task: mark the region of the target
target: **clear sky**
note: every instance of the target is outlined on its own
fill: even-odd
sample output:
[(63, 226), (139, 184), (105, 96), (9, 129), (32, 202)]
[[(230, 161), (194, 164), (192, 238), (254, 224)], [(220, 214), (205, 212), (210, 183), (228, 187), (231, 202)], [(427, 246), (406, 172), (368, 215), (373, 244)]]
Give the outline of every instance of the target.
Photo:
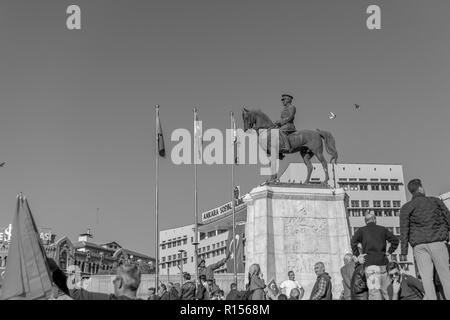
[[(59, 236), (67, 235), (73, 240), (91, 225), (97, 242), (114, 240), (133, 250), (154, 254), (154, 157), (154, 104), (161, 104), (161, 118), (168, 152), (174, 144), (170, 142), (170, 133), (177, 128), (192, 128), (192, 108), (197, 105), (204, 128), (228, 128), (230, 110), (239, 115), (242, 105), (261, 109), (275, 120), (281, 112), (280, 93), (289, 90), (295, 97), (297, 128), (329, 130), (336, 138), (340, 162), (375, 163), (400, 163), (404, 165), (405, 178), (422, 177), (429, 194), (441, 194), (450, 190), (448, 171), (450, 127), (450, 0), (343, 1), (241, 1), (189, 0), (139, 1), (135, 0), (95, 1), (15, 1), (0, 2), (0, 161), (8, 161), (0, 171), (0, 226), (12, 221), (16, 194), (22, 190), (27, 196), (39, 226), (52, 228)], [(170, 157), (160, 162), (161, 225), (164, 229), (193, 223), (193, 167), (172, 165)], [(199, 210), (203, 211), (227, 202), (230, 197), (229, 166), (199, 166)], [(258, 166), (239, 166), (236, 170), (236, 182), (245, 193), (262, 181)], [(382, 8), (382, 30), (370, 32), (366, 27), (366, 7), (376, 3)], [(66, 7), (77, 3), (82, 9), (82, 31), (66, 30)], [(100, 220), (96, 223), (96, 208), (100, 208)], [(289, 156), (288, 161), (301, 161), (297, 156)], [(361, 111), (354, 110), (353, 103), (361, 104)], [(338, 116), (328, 120), (330, 110)]]

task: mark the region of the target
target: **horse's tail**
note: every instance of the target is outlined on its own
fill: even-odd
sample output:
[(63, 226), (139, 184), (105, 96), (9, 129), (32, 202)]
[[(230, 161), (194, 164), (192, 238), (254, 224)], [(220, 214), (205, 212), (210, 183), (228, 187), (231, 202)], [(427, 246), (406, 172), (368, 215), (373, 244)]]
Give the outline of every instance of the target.
[(325, 147), (328, 154), (331, 155), (330, 164), (334, 159), (335, 165), (337, 162), (338, 154), (335, 145), (335, 140), (331, 133), (327, 131), (319, 130), (321, 129), (316, 129), (321, 137), (321, 138), (325, 140)]

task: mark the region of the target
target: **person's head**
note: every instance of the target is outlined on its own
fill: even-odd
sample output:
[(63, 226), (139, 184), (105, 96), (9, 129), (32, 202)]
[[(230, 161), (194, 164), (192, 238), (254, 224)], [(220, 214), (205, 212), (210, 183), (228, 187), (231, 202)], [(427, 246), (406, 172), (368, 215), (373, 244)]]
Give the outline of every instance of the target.
[(220, 300), (224, 300), (225, 299), (225, 295), (223, 290), (219, 290), (218, 292), (218, 296)]
[(167, 288), (165, 284), (161, 284), (160, 286), (160, 290), (167, 291)]
[(399, 281), (400, 277), (400, 269), (399, 265), (395, 262), (389, 262), (387, 266), (386, 265), (386, 269), (391, 280), (395, 281)]
[(214, 283), (213, 279), (209, 279), (208, 278), (207, 283), (210, 288), (212, 287)]
[(199, 264), (198, 267), (203, 268), (204, 268), (206, 264), (204, 259), (202, 259)]
[(366, 213), (364, 217), (366, 225), (373, 222), (374, 223), (376, 223), (376, 217), (374, 213), (373, 212), (370, 212)]
[(136, 296), (137, 291), (140, 284), (140, 272), (137, 266), (133, 264), (123, 264), (118, 267), (116, 276), (114, 280), (113, 280), (115, 296), (119, 296), (128, 295)]
[(67, 277), (65, 273), (61, 270), (53, 259), (49, 258), (47, 258), (48, 265), (51, 273), (52, 279), (54, 286), (66, 294), (70, 296), (70, 294), (69, 290), (67, 286)]
[(202, 284), (205, 284), (206, 282), (206, 276), (205, 275), (201, 275), (199, 278), (199, 279)]
[(294, 281), (295, 279), (295, 273), (292, 271), (290, 271), (289, 270), (288, 275), (289, 280)]
[(154, 295), (156, 293), (156, 289), (154, 287), (147, 289), (149, 290), (149, 294), (152, 295)]
[(231, 283), (230, 288), (230, 290), (237, 290), (237, 284), (235, 283)]
[(410, 181), (409, 180), (407, 187), (410, 193), (412, 194), (421, 193), (421, 194), (425, 194), (425, 191), (422, 185), (422, 183), (420, 179), (414, 179)]
[(300, 291), (296, 288), (295, 288), (291, 290), (290, 293), (290, 298), (297, 300), (299, 300), (300, 295)]
[(168, 286), (169, 290), (173, 288), (174, 286), (172, 282), (168, 282)]
[(288, 299), (286, 295), (285, 294), (281, 294), (278, 296), (278, 300), (287, 300)]
[(249, 267), (248, 278), (248, 282), (250, 283), (252, 277), (255, 276), (259, 276), (261, 272), (259, 264), (253, 264)]
[(346, 253), (344, 256), (344, 263), (345, 265), (351, 262), (352, 260), (353, 262), (353, 254), (351, 253)]
[(325, 274), (325, 267), (323, 262), (317, 262), (314, 267), (314, 270), (317, 276), (319, 276), (323, 274), (324, 272)]
[(191, 280), (191, 276), (188, 272), (184, 272), (183, 275), (183, 277), (185, 281), (189, 281)]
[(291, 103), (292, 103), (293, 99), (293, 96), (289, 94), (283, 94), (281, 98), (281, 103), (282, 101), (283, 106), (285, 106)]

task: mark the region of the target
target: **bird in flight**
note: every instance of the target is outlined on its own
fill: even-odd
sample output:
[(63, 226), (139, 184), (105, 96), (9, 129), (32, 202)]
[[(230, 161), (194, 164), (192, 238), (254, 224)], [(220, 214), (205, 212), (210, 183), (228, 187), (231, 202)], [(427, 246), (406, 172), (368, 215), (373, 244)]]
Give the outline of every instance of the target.
[(7, 163), (6, 162), (2, 162), (1, 164), (0, 162), (0, 167), (5, 167), (3, 166)]
[(360, 105), (356, 104), (354, 104), (355, 107), (358, 111), (360, 109)]
[(336, 117), (336, 116), (333, 112), (329, 112), (329, 119), (335, 119)]

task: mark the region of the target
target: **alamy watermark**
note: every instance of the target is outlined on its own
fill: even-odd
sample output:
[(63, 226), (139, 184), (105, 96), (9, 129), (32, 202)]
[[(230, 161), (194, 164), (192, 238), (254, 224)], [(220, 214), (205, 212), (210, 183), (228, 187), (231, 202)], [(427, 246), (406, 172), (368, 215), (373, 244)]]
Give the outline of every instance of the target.
[[(182, 128), (176, 129), (171, 133), (171, 142), (177, 142), (171, 151), (171, 160), (175, 165), (190, 164), (223, 165), (224, 164), (259, 164), (263, 166), (260, 170), (260, 174), (265, 176), (277, 174), (279, 167), (279, 129), (260, 129), (258, 132), (252, 129), (245, 131), (241, 128), (233, 129), (226, 129), (225, 136), (221, 130), (213, 128), (207, 129), (204, 133), (201, 131), (202, 125), (202, 121), (196, 121), (195, 127), (200, 128), (200, 133), (194, 133), (194, 138), (189, 130)], [(269, 153), (266, 151), (270, 149)]]

